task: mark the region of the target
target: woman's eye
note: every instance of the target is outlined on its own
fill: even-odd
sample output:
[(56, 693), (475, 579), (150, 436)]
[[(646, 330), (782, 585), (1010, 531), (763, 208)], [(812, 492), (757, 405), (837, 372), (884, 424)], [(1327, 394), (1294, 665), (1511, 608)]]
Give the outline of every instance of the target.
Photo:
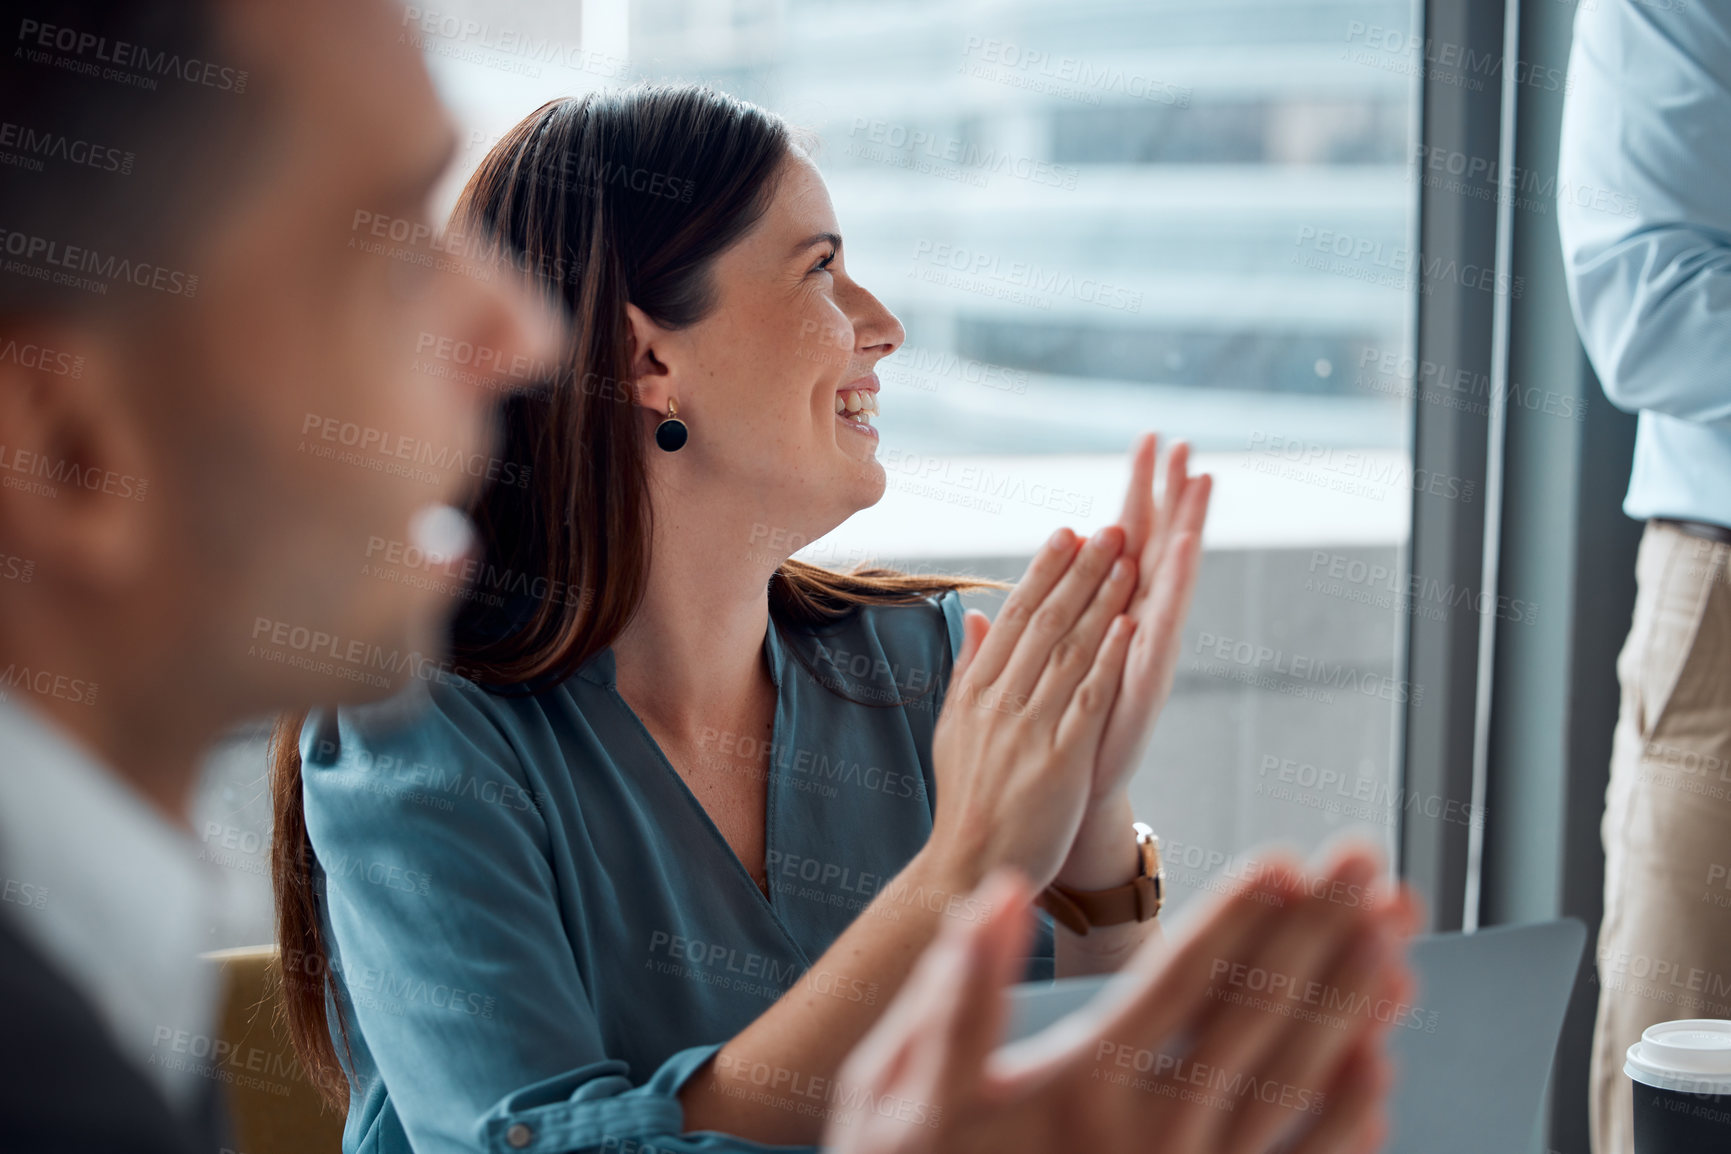
[(813, 271), (829, 271), (832, 263), (836, 258), (838, 254), (836, 251), (832, 250), (823, 257), (814, 267)]

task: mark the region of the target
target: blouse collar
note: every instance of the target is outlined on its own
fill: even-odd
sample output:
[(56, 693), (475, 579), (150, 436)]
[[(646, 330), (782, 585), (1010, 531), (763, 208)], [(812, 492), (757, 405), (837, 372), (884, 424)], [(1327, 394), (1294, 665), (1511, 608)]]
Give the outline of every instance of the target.
[[(617, 667), (613, 650), (610, 646), (599, 651), (578, 669), (577, 677), (607, 689), (615, 689), (617, 682)], [(766, 654), (773, 684), (779, 690), (782, 686), (784, 663), (787, 659), (787, 651), (772, 616), (768, 623), (763, 647)]]

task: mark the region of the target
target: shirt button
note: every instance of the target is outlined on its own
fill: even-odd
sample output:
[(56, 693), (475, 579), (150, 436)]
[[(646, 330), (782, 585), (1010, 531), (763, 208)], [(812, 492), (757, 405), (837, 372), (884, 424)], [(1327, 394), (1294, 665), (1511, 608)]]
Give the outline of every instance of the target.
[(519, 1122), (511, 1125), (506, 1129), (505, 1138), (508, 1145), (515, 1149), (521, 1149), (528, 1146), (534, 1137), (534, 1131), (527, 1125)]

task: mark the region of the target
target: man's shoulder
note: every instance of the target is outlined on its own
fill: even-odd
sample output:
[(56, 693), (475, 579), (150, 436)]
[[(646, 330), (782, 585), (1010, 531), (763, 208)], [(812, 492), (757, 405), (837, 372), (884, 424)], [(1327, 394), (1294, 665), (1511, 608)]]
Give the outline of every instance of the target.
[(145, 1076), (120, 1053), (92, 1007), (4, 917), (0, 916), (0, 996), (6, 1003), (7, 1038), (0, 1048), (0, 1133), (6, 1134), (6, 1149), (14, 1154), (89, 1154), (124, 1151), (135, 1154), (214, 1154), (216, 1141), (204, 1142), (176, 1117)]

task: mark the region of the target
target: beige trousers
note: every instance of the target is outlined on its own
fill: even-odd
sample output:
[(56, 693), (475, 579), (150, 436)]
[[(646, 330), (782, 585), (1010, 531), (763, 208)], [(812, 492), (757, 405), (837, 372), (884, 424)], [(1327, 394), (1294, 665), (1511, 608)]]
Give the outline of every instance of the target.
[(1617, 664), (1622, 693), (1601, 835), (1606, 855), (1605, 910), (1597, 952), (1599, 998), (1592, 1057), (1590, 1119), (1593, 1154), (1633, 1154), (1631, 1083), (1622, 1071), (1626, 1051), (1648, 1025), (1684, 1017), (1731, 1018), (1731, 572), (1731, 546), (1689, 536), (1669, 525), (1648, 523), (1636, 559), (1638, 590), (1632, 625)]

